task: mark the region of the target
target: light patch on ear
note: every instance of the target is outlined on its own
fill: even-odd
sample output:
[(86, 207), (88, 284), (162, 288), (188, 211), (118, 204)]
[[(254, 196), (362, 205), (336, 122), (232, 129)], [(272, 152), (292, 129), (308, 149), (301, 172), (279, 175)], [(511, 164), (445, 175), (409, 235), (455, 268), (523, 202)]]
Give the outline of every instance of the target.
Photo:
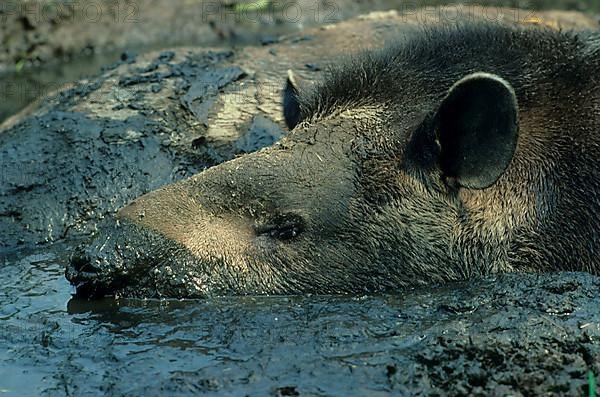
[(472, 80), (483, 79), (495, 80), (505, 86), (512, 94), (514, 98), (516, 104), (516, 95), (510, 83), (501, 77), (497, 75), (491, 73), (483, 72), (475, 72), (464, 77), (458, 81), (450, 88), (449, 93), (451, 93), (456, 87), (461, 85), (464, 83)]
[(293, 130), (300, 121), (302, 117), (298, 97), (300, 90), (300, 82), (299, 78), (292, 70), (288, 70), (286, 84), (283, 93), (283, 113), (286, 124), (289, 130)]

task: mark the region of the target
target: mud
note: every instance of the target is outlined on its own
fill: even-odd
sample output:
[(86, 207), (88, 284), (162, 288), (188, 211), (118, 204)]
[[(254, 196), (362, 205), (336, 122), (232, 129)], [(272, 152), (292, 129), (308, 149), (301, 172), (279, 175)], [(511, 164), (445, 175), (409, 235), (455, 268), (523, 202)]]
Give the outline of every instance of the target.
[[(425, 0), (408, 2), (401, 0), (287, 0), (283, 1), (175, 0), (167, 2), (152, 0), (91, 0), (64, 2), (46, 0), (6, 1), (0, 5), (0, 122), (36, 100), (61, 86), (98, 73), (102, 65), (116, 61), (124, 51), (140, 53), (180, 46), (266, 45), (280, 41), (280, 36), (298, 33), (307, 28), (339, 22), (372, 11), (394, 10), (422, 20), (446, 19), (453, 22), (458, 12), (466, 13), (475, 12), (489, 19), (498, 18), (497, 7), (520, 7), (532, 10), (575, 10), (588, 12), (588, 16), (572, 13), (566, 19), (578, 19), (577, 23), (595, 23), (600, 13), (600, 6), (585, 0), (531, 0), (527, 1), (505, 0), (481, 0), (474, 2), (458, 2), (451, 0)], [(560, 12), (561, 19), (565, 19), (565, 12)], [(485, 6), (483, 11), (476, 4)], [(534, 16), (536, 12), (526, 11)]]
[[(190, 301), (107, 300), (90, 302), (71, 298), (72, 291), (64, 277), (64, 267), (75, 246), (100, 226), (117, 209), (135, 197), (236, 155), (269, 144), (285, 132), (280, 103), (287, 70), (292, 68), (306, 83), (320, 77), (327, 61), (343, 51), (359, 49), (358, 42), (375, 47), (391, 36), (412, 34), (420, 23), (416, 18), (381, 12), (330, 27), (291, 35), (262, 46), (239, 50), (185, 48), (138, 56), (128, 55), (99, 74), (46, 99), (4, 124), (0, 136), (0, 322), (0, 392), (6, 396), (107, 395), (298, 395), (302, 396), (393, 395), (589, 395), (591, 380), (600, 376), (600, 278), (584, 274), (511, 275), (413, 291), (400, 295), (320, 297), (248, 297)], [(541, 14), (552, 27), (557, 24), (556, 14)], [(577, 14), (578, 21), (585, 20), (591, 28), (595, 22)], [(370, 36), (369, 44), (358, 40)]]
[[(307, 85), (322, 76), (328, 62), (335, 62), (336, 56), (370, 47), (380, 46), (387, 40), (400, 39), (416, 32), (422, 26), (421, 13), (404, 15), (393, 12), (373, 13), (356, 19), (284, 37), (271, 45), (233, 49), (215, 49), (183, 48), (137, 56), (127, 53), (116, 63), (105, 67), (103, 73), (44, 98), (37, 104), (4, 122), (0, 134), (0, 229), (4, 231), (0, 244), (0, 252), (90, 234), (102, 220), (132, 199), (166, 184), (194, 174), (206, 167), (271, 143), (285, 132), (282, 105), (282, 93), (288, 69), (293, 71)], [(535, 22), (554, 26), (571, 26), (596, 27), (596, 22), (580, 14), (538, 13)], [(523, 23), (529, 21), (530, 13), (516, 10), (498, 10), (496, 17), (509, 23)], [(468, 19), (482, 18), (483, 9), (470, 9), (463, 17)]]
[[(305, 28), (325, 24), (335, 23), (371, 11), (394, 10), (412, 13), (420, 7), (447, 5), (457, 7), (455, 1), (441, 0), (429, 0), (414, 2), (395, 0), (377, 0), (366, 2), (354, 0), (296, 0), (274, 1), (196, 0), (192, 1), (180, 0), (165, 2), (150, 0), (127, 1), (123, 0), (86, 0), (74, 2), (39, 1), (6, 2), (0, 7), (1, 35), (0, 70), (9, 70), (17, 65), (30, 64), (44, 64), (91, 54), (133, 48), (163, 47), (192, 44), (202, 46), (228, 43), (267, 43), (277, 39), (278, 35), (299, 31)], [(480, 0), (476, 2), (462, 2), (462, 6), (479, 5), (501, 7), (518, 7), (539, 10), (562, 9), (600, 13), (600, 6), (584, 0), (531, 0), (526, 2), (511, 0)]]
[(356, 296), (254, 297), (223, 298), (204, 301), (72, 300), (63, 280), (63, 259), (71, 248), (58, 244), (51, 250), (4, 263), (0, 288), (3, 292), (0, 315), (4, 324), (0, 336), (0, 388), (6, 396), (63, 396), (90, 395), (139, 396), (182, 395), (317, 396), (439, 395), (520, 396), (554, 395), (589, 396), (589, 374), (600, 374), (600, 347), (599, 278), (584, 274), (508, 275), (471, 282), (411, 291), (403, 295)]
[(7, 2), (0, 7), (1, 33), (3, 50), (0, 54), (0, 69), (9, 70), (18, 65), (39, 65), (114, 51), (135, 48), (171, 47), (184, 44), (203, 46), (227, 43), (258, 43), (269, 40), (281, 34), (295, 32), (307, 27), (346, 19), (368, 9), (354, 1), (343, 1), (330, 6), (323, 1), (291, 0), (280, 2), (265, 2), (218, 0), (177, 0), (166, 2), (151, 0), (126, 1), (122, 0), (87, 0), (76, 2), (41, 1)]

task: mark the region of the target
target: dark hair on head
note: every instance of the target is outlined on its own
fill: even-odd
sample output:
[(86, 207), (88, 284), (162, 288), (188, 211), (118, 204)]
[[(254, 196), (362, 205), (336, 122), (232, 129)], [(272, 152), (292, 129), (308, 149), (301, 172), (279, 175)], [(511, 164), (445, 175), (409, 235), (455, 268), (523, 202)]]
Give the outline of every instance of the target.
[[(361, 53), (343, 57), (330, 67), (324, 81), (300, 94), (298, 99), (303, 120), (323, 117), (336, 111), (363, 104), (376, 104), (393, 102), (408, 84), (420, 84), (439, 88), (442, 93), (465, 74), (480, 71), (495, 73), (510, 81), (518, 89), (520, 85), (526, 85), (530, 73), (537, 73), (538, 78), (549, 77), (557, 73), (567, 73), (575, 68), (581, 68), (598, 61), (586, 59), (592, 52), (594, 38), (600, 48), (600, 38), (588, 33), (563, 32), (546, 28), (502, 25), (495, 23), (462, 23), (454, 25), (431, 26), (423, 28), (419, 33), (401, 38), (379, 50), (365, 51)], [(595, 54), (600, 56), (598, 49)]]

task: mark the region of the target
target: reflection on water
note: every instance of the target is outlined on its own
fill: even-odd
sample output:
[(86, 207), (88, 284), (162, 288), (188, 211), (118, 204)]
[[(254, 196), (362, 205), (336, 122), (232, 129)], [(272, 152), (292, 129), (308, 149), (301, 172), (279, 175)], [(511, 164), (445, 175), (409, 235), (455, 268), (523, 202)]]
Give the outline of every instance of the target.
[[(71, 298), (72, 289), (63, 278), (64, 264), (70, 253), (69, 247), (59, 244), (32, 253), (20, 255), (21, 259), (4, 259), (0, 288), (0, 392), (5, 396), (120, 395), (135, 396), (190, 395), (293, 395), (374, 396), (420, 388), (443, 377), (470, 383), (464, 368), (478, 367), (478, 354), (488, 355), (497, 377), (517, 382), (516, 389), (536, 382), (522, 377), (523, 365), (544, 361), (548, 372), (540, 378), (565, 382), (573, 390), (585, 390), (588, 369), (600, 367), (600, 316), (596, 292), (600, 279), (580, 274), (510, 275), (478, 281), (410, 291), (404, 294), (371, 296), (234, 297), (205, 300), (111, 300), (87, 301)], [(553, 342), (549, 345), (540, 343), (550, 337)], [(556, 370), (564, 377), (555, 379)]]
[(344, 376), (367, 349), (372, 360), (378, 351), (409, 346), (416, 341), (408, 335), (418, 331), (410, 321), (400, 329), (401, 315), (395, 307), (403, 298), (393, 296), (364, 298), (342, 297), (259, 297), (223, 298), (206, 301), (104, 300), (90, 302), (70, 298), (71, 288), (63, 278), (63, 265), (68, 256), (67, 247), (54, 247), (61, 253), (31, 254), (13, 262), (7, 260), (2, 269), (0, 307), (0, 387), (5, 395), (17, 396), (96, 393), (99, 389), (116, 394), (145, 394), (149, 390), (159, 390), (163, 393), (181, 393), (235, 388), (252, 381), (254, 391), (269, 392), (273, 385), (273, 379), (255, 379), (260, 374), (277, 373), (282, 387), (298, 383), (297, 375), (300, 369), (326, 373), (332, 380), (332, 390), (340, 390), (334, 379)]

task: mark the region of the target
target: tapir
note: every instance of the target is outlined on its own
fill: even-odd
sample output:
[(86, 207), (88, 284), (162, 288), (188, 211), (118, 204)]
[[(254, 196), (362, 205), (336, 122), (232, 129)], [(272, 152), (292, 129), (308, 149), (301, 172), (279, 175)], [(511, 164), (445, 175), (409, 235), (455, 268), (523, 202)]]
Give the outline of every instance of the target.
[(238, 294), (327, 294), (379, 292), (456, 281), (502, 272), (582, 271), (600, 275), (599, 239), (600, 221), (600, 35), (593, 32), (564, 32), (541, 28), (479, 23), (424, 28), (420, 33), (381, 48), (335, 60), (323, 81), (304, 87), (289, 79), (284, 94), (284, 114), (291, 131), (274, 145), (217, 165), (188, 179), (164, 187), (136, 199), (118, 212), (113, 222), (73, 255), (65, 273), (80, 296), (193, 297)]

